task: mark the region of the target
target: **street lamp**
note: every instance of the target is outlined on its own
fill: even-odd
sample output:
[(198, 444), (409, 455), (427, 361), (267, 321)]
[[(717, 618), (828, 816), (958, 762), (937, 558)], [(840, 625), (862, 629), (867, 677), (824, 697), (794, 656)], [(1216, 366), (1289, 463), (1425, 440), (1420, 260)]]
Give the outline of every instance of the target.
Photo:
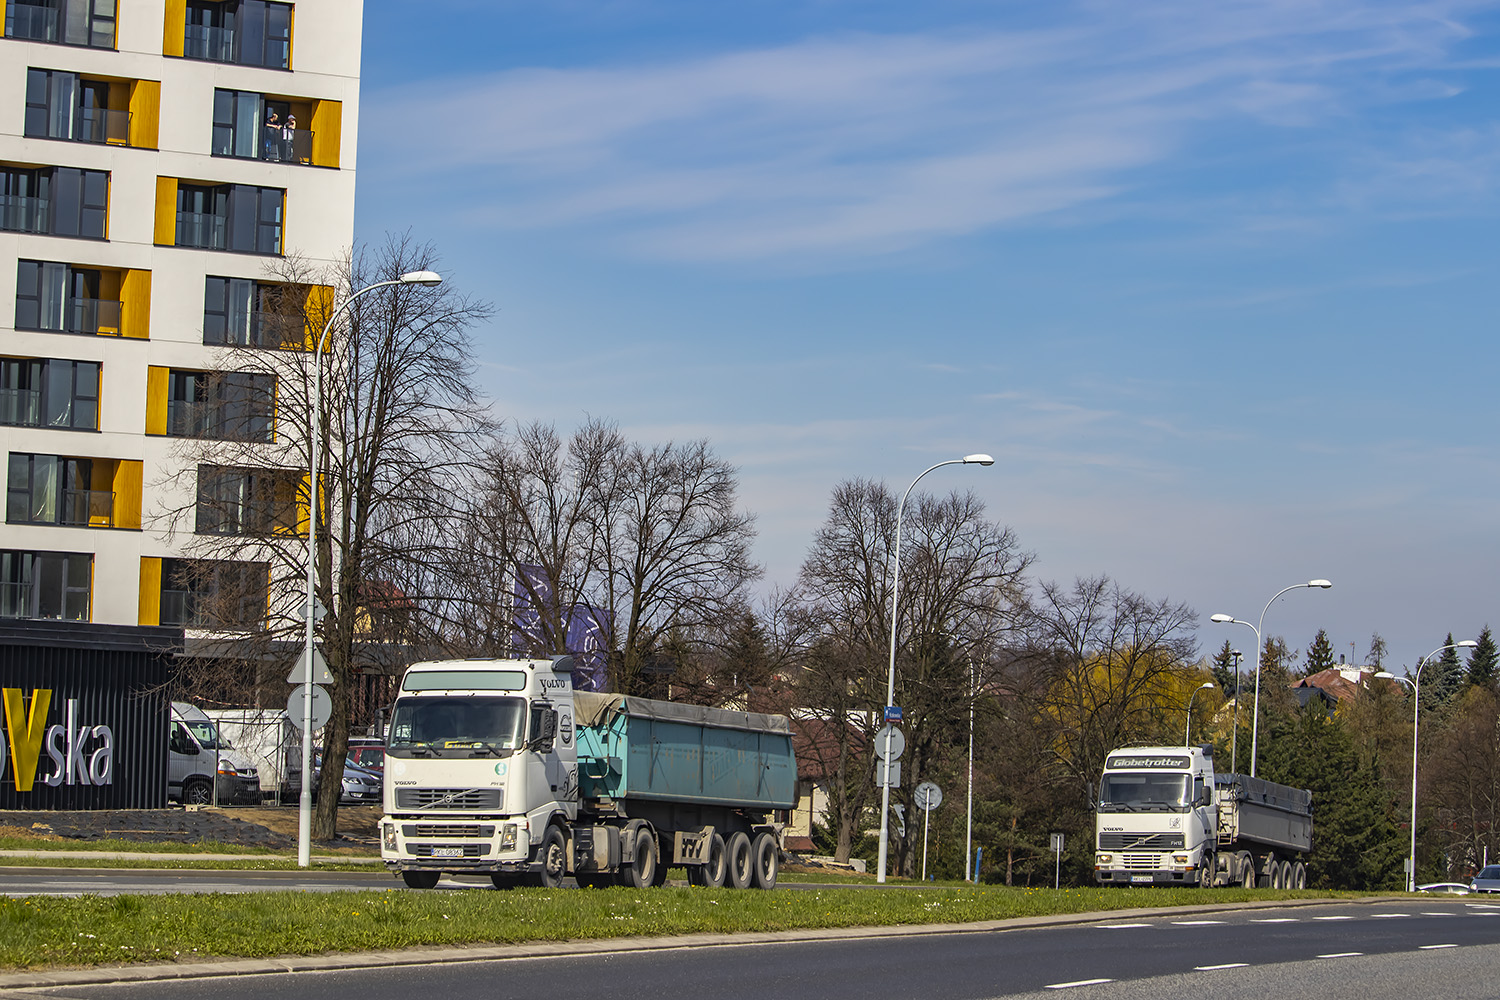
[(1415, 846), (1418, 751), (1418, 730), (1420, 699), (1420, 673), (1435, 655), (1451, 649), (1477, 647), (1477, 642), (1473, 640), (1464, 640), (1442, 646), (1434, 650), (1420, 661), (1414, 678), (1398, 677), (1388, 671), (1377, 672), (1374, 677), (1393, 680), (1411, 685), (1413, 692), (1413, 753), (1410, 828), (1410, 849), (1408, 861), (1407, 892), (1415, 891)]
[[(906, 500), (912, 490), (923, 477), (938, 468), (954, 464), (975, 464), (986, 467), (994, 465), (994, 459), (988, 454), (972, 454), (959, 459), (943, 461), (928, 468), (915, 479), (904, 493), (898, 506), (892, 575), (892, 611), (886, 716), (885, 723), (892, 723), (890, 709), (894, 707), (895, 660), (897, 638), (901, 529), (902, 517)], [(886, 880), (888, 845), (891, 777), (894, 762), (890, 758), (893, 727), (887, 729), (885, 752), (885, 769), (882, 802), (877, 881), (883, 884)]]
[(302, 748), (302, 776), (299, 800), (298, 866), (310, 867), (310, 828), (312, 800), (311, 777), (311, 738), (313, 707), (315, 600), (315, 584), (318, 444), (321, 430), (319, 423), (322, 396), (320, 359), (324, 342), (328, 339), (334, 322), (362, 295), (379, 288), (408, 284), (432, 287), (441, 283), (442, 277), (436, 272), (425, 270), (401, 274), (397, 279), (373, 283), (351, 294), (330, 316), (313, 348), (311, 363), (313, 368), (314, 386), (309, 418), (309, 484), (305, 646), (304, 653)]
[(1184, 747), (1189, 745), (1191, 721), (1191, 711), (1193, 699), (1202, 690), (1215, 688), (1214, 682), (1204, 682), (1200, 687), (1194, 690), (1190, 695), (1187, 705), (1187, 719), (1185, 728)]
[(1250, 767), (1250, 774), (1253, 778), (1256, 773), (1258, 742), (1258, 713), (1262, 641), (1261, 634), (1265, 614), (1277, 599), (1292, 590), (1310, 588), (1327, 589), (1332, 586), (1330, 581), (1321, 578), (1286, 587), (1273, 596), (1263, 609), (1257, 626), (1225, 614), (1216, 614), (1211, 616), (1211, 621), (1218, 623), (1236, 623), (1252, 628), (1256, 635), (1255, 672), (1255, 680), (1252, 731), (1252, 745)]
[(1231, 740), (1231, 770), (1237, 769), (1237, 746), (1238, 720), (1241, 698), (1242, 679), (1240, 668), (1242, 654), (1240, 650), (1234, 649), (1230, 653), (1233, 659), (1234, 699), (1234, 716)]

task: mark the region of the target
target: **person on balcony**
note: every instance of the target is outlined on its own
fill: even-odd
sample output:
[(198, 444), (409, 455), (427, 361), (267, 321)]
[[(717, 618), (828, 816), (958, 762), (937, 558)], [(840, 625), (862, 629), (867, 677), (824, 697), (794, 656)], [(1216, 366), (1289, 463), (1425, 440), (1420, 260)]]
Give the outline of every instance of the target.
[(283, 129), (278, 116), (275, 110), (268, 110), (265, 128), (266, 132), (264, 144), (263, 158), (269, 160), (280, 159)]
[(282, 154), (281, 159), (288, 162), (297, 160), (294, 141), (296, 126), (295, 115), (289, 113), (282, 129)]

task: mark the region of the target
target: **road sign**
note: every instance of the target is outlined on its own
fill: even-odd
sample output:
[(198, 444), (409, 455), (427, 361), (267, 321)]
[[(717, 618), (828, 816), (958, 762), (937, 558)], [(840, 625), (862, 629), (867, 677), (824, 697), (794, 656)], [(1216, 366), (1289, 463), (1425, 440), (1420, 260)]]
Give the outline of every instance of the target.
[(929, 812), (939, 806), (944, 798), (939, 786), (932, 782), (923, 782), (914, 789), (914, 802), (920, 808)]
[[(325, 688), (315, 685), (312, 688), (312, 727), (315, 731), (325, 725), (331, 717), (331, 697)], [(304, 687), (298, 686), (288, 695), (287, 708), (288, 717), (298, 729), (302, 728), (304, 720)]]
[(890, 705), (885, 707), (883, 719), (887, 721), (899, 721), (903, 719), (902, 708), (899, 706)]
[(1064, 833), (1053, 833), (1050, 835), (1051, 841), (1051, 849), (1055, 852), (1061, 852), (1064, 848)]
[[(314, 665), (312, 683), (317, 684), (330, 684), (334, 682), (326, 662), (321, 653), (314, 647), (312, 651)], [(306, 652), (305, 648), (287, 678), (289, 683), (300, 685), (306, 683)]]
[(876, 769), (876, 787), (884, 787), (888, 784), (892, 787), (901, 787), (901, 765), (900, 761), (887, 762), (883, 760), (875, 761)]
[[(877, 758), (894, 760), (898, 759), (903, 755), (906, 743), (903, 733), (892, 724), (888, 723), (880, 728), (875, 735), (874, 747)], [(886, 752), (889, 745), (889, 753)]]

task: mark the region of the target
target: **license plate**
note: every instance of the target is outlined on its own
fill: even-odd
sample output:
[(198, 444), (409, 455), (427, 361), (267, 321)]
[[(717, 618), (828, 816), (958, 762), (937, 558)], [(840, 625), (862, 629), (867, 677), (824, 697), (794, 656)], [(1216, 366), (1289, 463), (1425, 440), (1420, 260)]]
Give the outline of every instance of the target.
[(1131, 876), (1131, 883), (1150, 883), (1154, 881), (1154, 876), (1148, 875), (1135, 875)]
[(463, 858), (463, 847), (434, 847), (430, 855), (435, 858)]

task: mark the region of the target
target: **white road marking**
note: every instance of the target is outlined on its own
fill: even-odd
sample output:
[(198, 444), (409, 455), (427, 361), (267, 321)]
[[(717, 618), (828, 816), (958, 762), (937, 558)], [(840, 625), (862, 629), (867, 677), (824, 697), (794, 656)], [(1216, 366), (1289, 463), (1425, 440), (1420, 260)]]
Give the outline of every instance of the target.
[(1226, 964), (1203, 966), (1195, 967), (1195, 971), (1210, 971), (1243, 967), (1247, 967), (1249, 963), (1226, 963)]
[(1360, 952), (1346, 952), (1342, 953), (1333, 953), (1316, 955), (1316, 957), (1322, 959), (1329, 959), (1347, 957), (1356, 957), (1364, 955)]
[(1373, 918), (1399, 918), (1408, 916), (1411, 914), (1403, 913), (1381, 913), (1369, 915)]
[(1459, 947), (1455, 944), (1448, 943), (1450, 944), (1439, 944), (1419, 946), (1419, 950), (1432, 950), (1454, 948)]
[(1248, 922), (1255, 923), (1285, 923), (1298, 922), (1300, 918), (1253, 918)]
[(1043, 988), (1055, 990), (1091, 985), (1104, 984), (1115, 981), (1111, 979), (1092, 979), (1087, 980), (1047, 985)]
[(1430, 911), (1422, 911), (1423, 915), (1436, 916), (1450, 916), (1455, 914), (1450, 912)]
[(1221, 925), (1225, 921), (1215, 920), (1195, 920), (1191, 921), (1172, 921), (1173, 924), (1179, 926), (1194, 926)]
[(1102, 924), (1097, 926), (1102, 928), (1111, 929), (1143, 928), (1153, 926), (1148, 923), (1124, 923), (1120, 924)]
[(1353, 919), (1352, 916), (1346, 915), (1325, 915), (1321, 916), (1315, 916), (1311, 919), (1326, 921), (1340, 921)]

